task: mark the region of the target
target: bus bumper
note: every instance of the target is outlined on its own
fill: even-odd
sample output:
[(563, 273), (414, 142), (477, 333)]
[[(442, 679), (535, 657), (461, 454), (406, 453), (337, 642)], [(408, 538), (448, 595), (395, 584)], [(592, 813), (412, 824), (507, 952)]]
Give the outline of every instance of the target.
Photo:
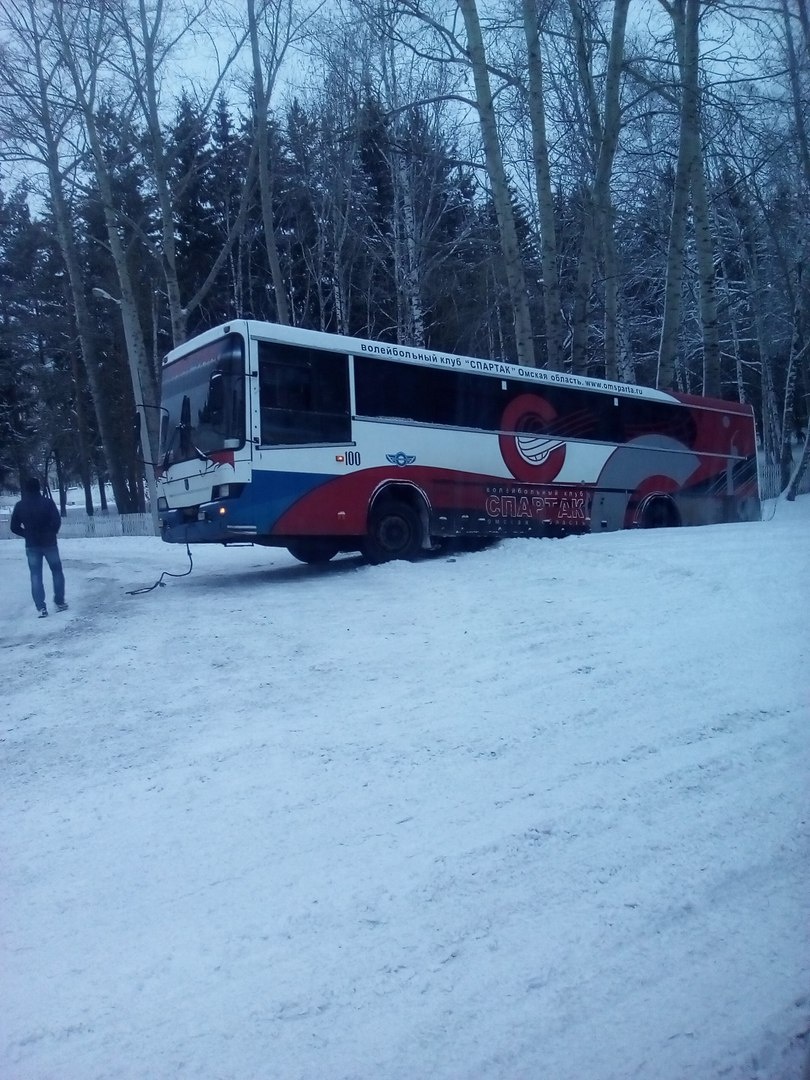
[(239, 524), (230, 519), (226, 513), (222, 513), (220, 503), (213, 503), (200, 506), (192, 517), (188, 511), (180, 509), (161, 511), (160, 516), (160, 534), (163, 541), (169, 543), (214, 543), (223, 544), (244, 542), (254, 540), (258, 531), (255, 524)]

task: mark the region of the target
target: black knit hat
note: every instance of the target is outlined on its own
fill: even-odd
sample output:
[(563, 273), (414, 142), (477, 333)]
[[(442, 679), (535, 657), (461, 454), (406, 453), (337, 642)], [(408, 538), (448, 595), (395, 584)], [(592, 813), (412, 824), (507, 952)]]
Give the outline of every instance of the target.
[(29, 494), (40, 494), (40, 485), (38, 479), (35, 477), (29, 477), (24, 484), (24, 491)]

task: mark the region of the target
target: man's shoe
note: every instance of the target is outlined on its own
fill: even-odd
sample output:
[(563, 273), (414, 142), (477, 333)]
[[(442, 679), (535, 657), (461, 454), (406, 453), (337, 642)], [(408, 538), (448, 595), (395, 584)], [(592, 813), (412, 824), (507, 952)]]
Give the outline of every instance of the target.
[(43, 618), (48, 616), (48, 612), (47, 607), (43, 606), (39, 611), (39, 618)]
[(60, 612), (64, 611), (68, 609), (68, 605), (65, 601), (61, 603), (56, 603), (56, 610)]

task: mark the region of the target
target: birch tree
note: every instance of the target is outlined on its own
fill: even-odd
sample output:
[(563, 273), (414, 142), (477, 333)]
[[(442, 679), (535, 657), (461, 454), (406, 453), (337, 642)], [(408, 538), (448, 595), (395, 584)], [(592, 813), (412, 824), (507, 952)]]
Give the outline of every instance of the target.
[[(802, 243), (796, 267), (796, 299), (794, 304), (792, 333), (783, 414), (781, 460), (783, 482), (789, 499), (795, 498), (801, 478), (810, 466), (810, 385), (808, 355), (810, 348), (810, 291), (808, 285), (810, 246), (808, 235), (810, 228), (810, 135), (804, 90), (810, 82), (810, 17), (806, 0), (797, 0), (797, 11), (802, 49), (796, 47), (793, 26), (793, 14), (786, 0), (780, 0), (784, 30), (788, 77), (802, 180)], [(789, 418), (793, 411), (795, 391), (800, 369), (807, 394), (805, 405), (805, 436), (798, 464), (793, 468)], [(800, 61), (800, 50), (804, 57), (804, 70)]]
[[(257, 0), (247, 0), (247, 11), (252, 64), (252, 92), (254, 119), (254, 139), (258, 152), (259, 190), (265, 243), (273, 288), (278, 322), (289, 326), (290, 320), (286, 291), (279, 256), (273, 206), (273, 176), (270, 158), (269, 129), (269, 107), (278, 74), (288, 45), (292, 22), (293, 0), (278, 0), (278, 2), (260, 3), (257, 16)], [(262, 34), (263, 50), (260, 43), (259, 18), (270, 19), (274, 29), (268, 34), (269, 47)], [(278, 34), (279, 27), (284, 27), (284, 33)]]
[(265, 243), (278, 321), (287, 326), (290, 322), (290, 313), (276, 233), (273, 174), (270, 150), (270, 106), (283, 65), (290, 50), (303, 42), (308, 26), (318, 7), (302, 6), (299, 0), (247, 0), (246, 10), (251, 57), (251, 91), (254, 126), (254, 138), (258, 156), (258, 182)]
[(396, 0), (376, 0), (364, 6), (364, 21), (368, 31), (364, 39), (368, 85), (378, 86), (371, 109), (379, 108), (375, 144), (388, 175), (388, 204), (382, 220), (370, 214), (365, 218), (389, 269), (395, 292), (397, 337), (403, 343), (426, 345), (431, 327), (430, 298), (432, 280), (467, 240), (470, 232), (462, 227), (451, 237), (445, 228), (449, 218), (457, 221), (458, 187), (453, 178), (462, 168), (451, 160), (459, 155), (449, 140), (448, 98), (453, 91), (452, 76), (445, 65), (426, 65), (401, 43), (405, 20)]
[[(369, 320), (356, 322), (360, 281), (369, 260), (368, 217), (365, 207), (361, 144), (364, 136), (360, 119), (362, 97), (373, 81), (370, 68), (371, 34), (368, 20), (350, 20), (339, 13), (324, 14), (313, 27), (316, 52), (315, 81), (317, 88), (309, 96), (311, 114), (310, 123), (315, 136), (307, 171), (316, 238), (311, 250), (302, 253), (310, 272), (318, 275), (315, 286), (320, 294), (320, 327), (347, 334), (361, 332)], [(293, 147), (292, 152), (297, 166), (303, 157), (300, 147)]]
[[(446, 95), (475, 110), (479, 125), (486, 172), (498, 224), (501, 251), (513, 318), (516, 358), (520, 364), (535, 366), (535, 344), (525, 271), (523, 266), (507, 171), (502, 151), (489, 65), (476, 0), (453, 0), (452, 12), (428, 10), (419, 0), (397, 0), (398, 10), (412, 17), (433, 36), (433, 43), (425, 46), (408, 38), (404, 31), (397, 32), (399, 40), (408, 45), (426, 61), (451, 66), (465, 78), (468, 72), (472, 79), (473, 97), (461, 87)], [(456, 20), (460, 14), (464, 28), (464, 40), (457, 35)]]
[(115, 266), (120, 295), (112, 299), (120, 310), (125, 338), (132, 388), (138, 412), (141, 444), (153, 515), (157, 504), (154, 469), (159, 457), (160, 425), (160, 387), (157, 357), (150, 357), (115, 202), (111, 170), (105, 154), (98, 112), (104, 73), (114, 61), (115, 28), (104, 11), (64, 6), (60, 0), (51, 0), (54, 27), (61, 49), (61, 59), (71, 83), (88, 148), (89, 159), (101, 200), (110, 252)]
[(585, 113), (588, 119), (593, 176), (589, 189), (585, 189), (582, 234), (574, 296), (572, 324), (572, 369), (579, 374), (587, 373), (587, 349), (590, 320), (589, 305), (597, 253), (601, 239), (611, 271), (606, 277), (606, 295), (605, 366), (608, 378), (618, 378), (616, 321), (618, 317), (616, 295), (618, 285), (610, 185), (621, 125), (620, 83), (629, 0), (615, 0), (610, 41), (606, 62), (604, 98), (600, 103), (594, 80), (592, 38), (594, 33), (581, 0), (569, 0), (580, 83), (585, 97)]
[[(172, 341), (175, 347), (187, 339), (189, 316), (205, 301), (244, 225), (255, 182), (256, 145), (252, 150), (237, 211), (221, 248), (193, 295), (184, 295), (180, 283), (175, 217), (176, 202), (191, 177), (173, 175), (177, 158), (166, 140), (166, 87), (172, 62), (189, 50), (194, 52), (200, 34), (207, 30), (208, 20), (213, 17), (212, 0), (200, 0), (175, 10), (164, 0), (108, 0), (105, 8), (109, 21), (111, 38), (108, 62), (126, 89), (129, 107), (142, 126), (148, 148), (146, 158), (159, 210), (160, 240), (153, 248), (153, 255), (162, 272), (172, 332)], [(213, 111), (224, 80), (241, 52), (247, 33), (236, 26), (230, 50), (217, 65), (197, 105), (198, 116), (207, 118)]]
[(668, 387), (675, 385), (675, 369), (680, 323), (687, 215), (691, 198), (699, 272), (700, 301), (704, 354), (703, 392), (710, 395), (720, 395), (720, 355), (713, 252), (701, 141), (699, 72), (699, 25), (701, 0), (659, 0), (672, 19), (680, 80), (679, 141), (667, 261), (664, 314), (660, 340), (657, 385)]
[(534, 341), (526, 281), (522, 263), (507, 177), (502, 154), (482, 32), (475, 0), (457, 0), (464, 22), (467, 40), (467, 52), (471, 67), (475, 89), (475, 100), (479, 118), (488, 176), (500, 232), (505, 269), (514, 316), (517, 362), (526, 366), (535, 366)]
[(527, 98), (532, 140), (533, 162), (540, 224), (544, 314), (546, 335), (547, 366), (553, 370), (563, 370), (563, 329), (557, 257), (556, 228), (547, 132), (543, 72), (543, 60), (536, 0), (522, 0), (522, 18), (527, 50)]
[(76, 122), (72, 82), (64, 67), (60, 24), (51, 3), (34, 0), (8, 0), (1, 17), (9, 40), (8, 62), (0, 68), (0, 83), (4, 90), (0, 107), (0, 122), (5, 130), (6, 147), (25, 160), (44, 169), (56, 237), (65, 266), (82, 362), (90, 389), (117, 506), (122, 513), (138, 509), (139, 494), (127, 481), (129, 471), (111, 399), (118, 391), (108, 371), (103, 371), (95, 340), (95, 329), (86, 298), (86, 280), (77, 245), (73, 207), (76, 174), (84, 153), (83, 132)]

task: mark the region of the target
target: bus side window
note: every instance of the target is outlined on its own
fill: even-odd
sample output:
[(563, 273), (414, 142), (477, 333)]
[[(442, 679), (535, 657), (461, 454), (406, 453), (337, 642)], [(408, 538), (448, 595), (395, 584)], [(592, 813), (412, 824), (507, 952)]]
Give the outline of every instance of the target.
[(663, 435), (690, 447), (695, 446), (696, 434), (696, 426), (690, 410), (683, 405), (657, 402), (647, 400), (623, 398), (620, 405), (622, 423), (623, 441), (628, 442), (650, 435)]
[(599, 395), (598, 412), (598, 424), (599, 438), (603, 441), (621, 443), (622, 439), (622, 433), (621, 412), (619, 402), (619, 398), (611, 394)]
[(296, 346), (259, 342), (259, 367), (261, 442), (265, 445), (286, 445), (315, 444), (351, 441), (348, 380), (348, 356)]

